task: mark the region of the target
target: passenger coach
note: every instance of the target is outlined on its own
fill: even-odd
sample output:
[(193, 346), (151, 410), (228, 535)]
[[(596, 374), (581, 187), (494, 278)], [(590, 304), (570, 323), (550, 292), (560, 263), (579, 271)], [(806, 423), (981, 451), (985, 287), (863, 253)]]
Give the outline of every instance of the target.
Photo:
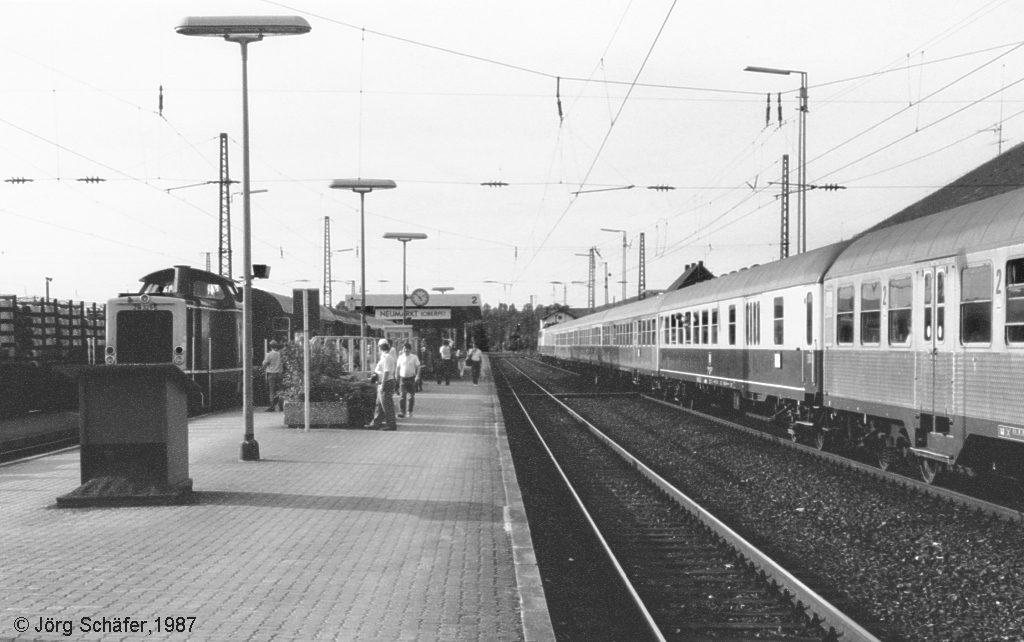
[(884, 441), (879, 463), (884, 467), (897, 456), (916, 456), (923, 478), (929, 481), (953, 463), (1021, 475), (1024, 458), (1024, 397), (1020, 392), (1024, 372), (1024, 190), (1018, 190), (865, 235), (852, 243), (828, 271), (825, 288), (827, 317), (824, 405), (834, 411), (829, 420), (847, 434), (878, 434)]

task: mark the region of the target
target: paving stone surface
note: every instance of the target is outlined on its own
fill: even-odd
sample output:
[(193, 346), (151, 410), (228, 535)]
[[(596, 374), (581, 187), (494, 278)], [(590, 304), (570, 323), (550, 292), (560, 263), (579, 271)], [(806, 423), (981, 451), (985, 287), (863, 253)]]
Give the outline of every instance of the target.
[(255, 433), (261, 450), (261, 462), (239, 461), (243, 429), (239, 411), (194, 419), (189, 424), (190, 474), (196, 502), (185, 506), (57, 508), (55, 499), (80, 485), (78, 449), (0, 467), (0, 640), (234, 640), (483, 641), (552, 640), (536, 568), (493, 387), (488, 376), (476, 387), (466, 379), (440, 387), (428, 381), (417, 398), (414, 418), (400, 419), (398, 432), (285, 428), (280, 414), (257, 411)]

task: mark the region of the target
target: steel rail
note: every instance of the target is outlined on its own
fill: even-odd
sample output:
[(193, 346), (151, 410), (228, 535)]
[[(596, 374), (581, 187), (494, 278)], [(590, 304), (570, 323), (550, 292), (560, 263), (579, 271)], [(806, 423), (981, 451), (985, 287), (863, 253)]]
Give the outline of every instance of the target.
[[(578, 494), (538, 429), (518, 394), (513, 387), (504, 371), (498, 368), (526, 419), (530, 424), (560, 476), (574, 499), (610, 561), (634, 603), (639, 610), (652, 634), (661, 642), (666, 642), (666, 639), (630, 580), (595, 522)], [(519, 369), (511, 365), (542, 391), (545, 390)]]
[(880, 642), (878, 638), (850, 618), (844, 613), (742, 537), (693, 500), (680, 491), (613, 440), (587, 421), (514, 364), (508, 364), (515, 369), (556, 402), (593, 434), (687, 510), (745, 556), (749, 562), (772, 581), (789, 592), (797, 602), (809, 608), (816, 618), (825, 623), (845, 641), (858, 642)]

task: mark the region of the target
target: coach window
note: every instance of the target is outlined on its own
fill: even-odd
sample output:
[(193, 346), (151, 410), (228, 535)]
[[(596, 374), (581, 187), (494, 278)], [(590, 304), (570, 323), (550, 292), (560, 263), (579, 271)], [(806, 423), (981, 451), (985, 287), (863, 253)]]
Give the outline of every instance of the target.
[(730, 305), (728, 309), (728, 341), (729, 345), (736, 345), (736, 305)]
[(912, 285), (910, 276), (889, 279), (889, 314), (888, 339), (890, 345), (907, 345), (910, 341), (912, 322)]
[(1019, 258), (1006, 262), (1006, 317), (1005, 340), (1008, 345), (1024, 345), (1024, 259)]
[(811, 345), (813, 342), (813, 293), (807, 292), (805, 303), (806, 319), (806, 341), (807, 345)]
[(780, 345), (784, 343), (784, 302), (782, 297), (774, 297), (774, 345)]
[(923, 331), (923, 337), (925, 341), (930, 341), (932, 337), (932, 325), (933, 321), (932, 308), (932, 302), (933, 296), (932, 287), (933, 279), (931, 273), (926, 273), (924, 276), (923, 294), (924, 308)]
[(877, 345), (880, 341), (880, 318), (881, 300), (880, 293), (881, 287), (880, 282), (876, 281), (861, 284), (861, 312), (860, 316), (861, 326), (861, 345)]
[(705, 345), (709, 344), (709, 311), (707, 309), (700, 311), (701, 337), (701, 343)]
[(992, 291), (992, 279), (990, 265), (981, 266), (965, 268), (962, 272), (961, 281), (961, 344), (991, 343)]
[(717, 306), (711, 309), (711, 344), (718, 345), (719, 323), (719, 311)]
[(837, 288), (836, 336), (838, 345), (852, 345), (854, 341), (854, 286), (850, 285)]

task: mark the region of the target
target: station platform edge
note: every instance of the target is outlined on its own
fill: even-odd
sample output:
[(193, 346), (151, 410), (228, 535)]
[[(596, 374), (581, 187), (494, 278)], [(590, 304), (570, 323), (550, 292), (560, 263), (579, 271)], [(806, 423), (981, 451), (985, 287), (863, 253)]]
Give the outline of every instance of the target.
[(411, 418), (398, 419), (398, 432), (357, 429), (289, 429), (280, 414), (257, 410), (255, 431), (262, 460), (244, 463), (238, 457), (243, 430), (240, 411), (192, 419), (189, 424), (189, 461), (195, 502), (181, 506), (56, 508), (56, 497), (75, 489), (80, 481), (77, 449), (0, 466), (0, 640), (116, 639), (223, 640), (520, 640), (542, 642), (555, 640), (489, 364), (486, 359), (479, 387), (466, 376), (448, 386), (425, 380)]

